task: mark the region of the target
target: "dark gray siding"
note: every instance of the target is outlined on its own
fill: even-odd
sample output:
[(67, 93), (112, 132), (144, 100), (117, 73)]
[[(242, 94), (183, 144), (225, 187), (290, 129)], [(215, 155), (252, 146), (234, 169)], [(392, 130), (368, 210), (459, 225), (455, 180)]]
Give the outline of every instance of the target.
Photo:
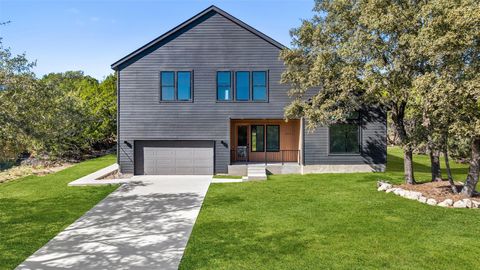
[[(283, 119), (283, 108), (291, 101), (287, 95), (288, 86), (279, 84), (281, 74), (285, 68), (279, 58), (279, 49), (275, 46), (217, 13), (210, 12), (173, 37), (157, 45), (119, 67), (119, 163), (123, 173), (134, 173), (134, 140), (212, 140), (215, 145), (215, 173), (226, 173), (230, 158), (228, 145), (230, 133), (230, 119)], [(269, 70), (269, 103), (220, 103), (216, 101), (216, 70)], [(194, 70), (193, 97), (194, 103), (160, 103), (159, 98), (159, 73), (163, 70), (177, 70), (180, 69)], [(322, 152), (316, 151), (322, 148), (323, 137), (321, 131), (316, 137), (307, 133), (305, 144), (305, 162), (311, 164), (329, 159), (322, 156)]]
[(326, 164), (330, 165), (343, 164), (347, 165), (360, 164), (371, 164), (382, 165), (386, 164), (386, 153), (387, 149), (386, 134), (386, 115), (381, 109), (371, 109), (362, 113), (360, 126), (361, 152), (359, 155), (329, 155), (329, 127), (322, 127), (318, 128), (313, 132), (309, 132), (305, 129), (305, 138), (304, 161), (305, 165), (317, 165)]
[[(120, 71), (120, 108), (119, 123), (120, 165), (124, 173), (133, 173), (133, 146), (135, 140), (215, 140), (215, 172), (226, 172), (229, 161), (229, 148), (223, 145), (222, 141), (229, 143), (229, 131), (230, 119), (283, 118), (283, 109), (289, 101), (287, 94), (288, 86), (278, 84), (284, 66), (279, 59), (279, 49), (224, 17), (216, 13), (209, 13), (197, 23), (174, 38), (122, 67)], [(216, 70), (269, 70), (269, 103), (220, 103), (216, 101)], [(190, 69), (194, 71), (193, 95), (194, 103), (160, 103), (159, 98), (159, 71), (174, 69)], [(123, 142), (129, 142), (130, 147)]]

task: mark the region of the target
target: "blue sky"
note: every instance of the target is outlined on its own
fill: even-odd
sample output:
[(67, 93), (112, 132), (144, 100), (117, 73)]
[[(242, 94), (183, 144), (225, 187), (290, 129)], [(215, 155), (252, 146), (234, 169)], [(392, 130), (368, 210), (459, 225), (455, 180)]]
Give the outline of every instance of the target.
[(215, 1), (193, 0), (142, 0), (138, 1), (124, 0), (117, 1), (109, 0), (62, 1), (58, 0), (43, 1), (39, 0), (0, 0), (0, 22), (11, 21), (7, 26), (0, 26), (0, 35), (3, 39), (4, 46), (10, 47), (14, 53), (26, 52), (29, 59), (38, 61), (34, 71), (40, 76), (52, 72), (61, 72), (69, 70), (82, 70), (87, 74), (100, 79), (112, 72), (110, 65), (117, 60), (186, 20), (207, 7), (214, 4), (285, 45), (290, 45), (289, 29), (299, 26), (301, 19), (312, 17), (313, 0), (233, 0)]

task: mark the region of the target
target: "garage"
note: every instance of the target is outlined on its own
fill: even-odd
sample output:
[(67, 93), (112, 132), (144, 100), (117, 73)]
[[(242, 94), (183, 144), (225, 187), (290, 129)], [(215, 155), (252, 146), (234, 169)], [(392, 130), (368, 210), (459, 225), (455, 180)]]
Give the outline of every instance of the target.
[(165, 141), (135, 141), (135, 175), (211, 175), (214, 171), (214, 141)]

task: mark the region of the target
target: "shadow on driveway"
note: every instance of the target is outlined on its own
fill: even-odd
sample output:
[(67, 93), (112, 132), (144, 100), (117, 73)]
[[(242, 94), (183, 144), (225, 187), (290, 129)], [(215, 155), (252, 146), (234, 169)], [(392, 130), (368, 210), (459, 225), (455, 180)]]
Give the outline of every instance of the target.
[(20, 265), (16, 269), (152, 269), (177, 269), (187, 242), (212, 177), (200, 176), (162, 176), (160, 177), (148, 177), (121, 187), (93, 208), (82, 217), (54, 238)]

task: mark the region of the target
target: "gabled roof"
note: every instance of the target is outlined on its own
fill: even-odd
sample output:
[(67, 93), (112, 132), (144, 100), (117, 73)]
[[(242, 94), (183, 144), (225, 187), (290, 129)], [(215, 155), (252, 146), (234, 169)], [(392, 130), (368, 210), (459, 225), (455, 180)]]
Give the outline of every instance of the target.
[(117, 70), (119, 66), (133, 58), (152, 47), (185, 28), (199, 19), (205, 15), (211, 12), (215, 12), (219, 14), (238, 25), (269, 43), (280, 49), (286, 48), (285, 46), (264, 34), (219, 8), (213, 5), (174, 28), (155, 39), (119, 60), (112, 64), (110, 68)]

